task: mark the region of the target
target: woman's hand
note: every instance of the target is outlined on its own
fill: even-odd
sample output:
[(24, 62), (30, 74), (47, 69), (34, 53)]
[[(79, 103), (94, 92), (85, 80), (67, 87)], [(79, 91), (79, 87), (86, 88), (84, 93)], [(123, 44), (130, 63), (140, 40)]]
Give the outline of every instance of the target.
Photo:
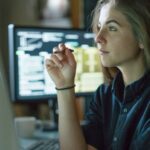
[(54, 82), (57, 88), (61, 88), (70, 86), (74, 85), (74, 81), (76, 69), (76, 62), (74, 56), (71, 52), (65, 45), (61, 43), (61, 44), (58, 45), (58, 47), (53, 48), (53, 55), (52, 53), (49, 59), (46, 59), (46, 67), (48, 72), (50, 76)]

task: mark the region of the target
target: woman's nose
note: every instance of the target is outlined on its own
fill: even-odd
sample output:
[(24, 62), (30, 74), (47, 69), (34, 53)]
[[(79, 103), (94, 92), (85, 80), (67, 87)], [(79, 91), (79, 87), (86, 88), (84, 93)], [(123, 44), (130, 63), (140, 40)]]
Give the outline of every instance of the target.
[(106, 41), (106, 37), (105, 39), (104, 33), (100, 32), (96, 35), (95, 40), (96, 43), (104, 44)]

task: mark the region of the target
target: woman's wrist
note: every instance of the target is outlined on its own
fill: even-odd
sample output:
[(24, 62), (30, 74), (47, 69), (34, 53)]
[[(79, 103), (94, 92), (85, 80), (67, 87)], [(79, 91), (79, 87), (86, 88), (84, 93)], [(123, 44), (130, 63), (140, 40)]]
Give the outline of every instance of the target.
[(75, 87), (75, 84), (74, 84), (70, 86), (61, 87), (61, 88), (56, 87), (54, 88), (58, 91), (67, 90), (71, 89)]

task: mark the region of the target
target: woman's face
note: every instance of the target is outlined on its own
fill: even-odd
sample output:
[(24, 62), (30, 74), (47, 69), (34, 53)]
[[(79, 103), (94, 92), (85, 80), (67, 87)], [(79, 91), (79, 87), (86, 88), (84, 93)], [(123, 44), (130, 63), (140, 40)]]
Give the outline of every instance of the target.
[(115, 10), (109, 2), (108, 4), (104, 5), (100, 12), (99, 21), (98, 19), (97, 34), (95, 40), (97, 44), (98, 48), (100, 52), (101, 61), (104, 67), (120, 67), (124, 66), (129, 65), (133, 62), (137, 62), (136, 61), (141, 52), (140, 51), (139, 44), (134, 35), (130, 24), (126, 18), (121, 12), (116, 9)]

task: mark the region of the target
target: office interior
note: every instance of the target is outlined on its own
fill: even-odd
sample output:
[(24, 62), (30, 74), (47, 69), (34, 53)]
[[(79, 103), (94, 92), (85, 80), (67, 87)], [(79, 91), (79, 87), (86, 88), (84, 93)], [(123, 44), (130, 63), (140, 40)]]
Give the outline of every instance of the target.
[[(97, 0), (54, 0), (56, 1), (50, 0), (1, 0), (0, 3), (0, 54), (3, 59), (3, 63), (4, 73), (6, 77), (6, 82), (8, 89), (8, 93), (10, 93), (9, 80), (9, 58), (8, 36), (7, 32), (8, 24), (13, 24), (25, 26), (25, 25), (32, 26), (36, 26), (62, 28), (73, 28), (80, 29), (91, 30), (90, 26), (91, 20), (91, 13), (93, 9), (96, 4)], [(26, 116), (35, 116), (39, 120), (45, 121), (46, 123), (54, 117), (53, 111), (52, 109), (56, 106), (52, 105), (50, 106), (48, 101), (30, 102), (13, 102), (10, 96), (10, 100), (13, 106), (15, 117)], [(85, 97), (83, 96), (77, 96), (76, 99), (78, 111), (79, 120), (84, 122), (85, 114), (89, 104), (89, 102), (92, 96)], [(54, 112), (57, 113), (57, 110)]]

